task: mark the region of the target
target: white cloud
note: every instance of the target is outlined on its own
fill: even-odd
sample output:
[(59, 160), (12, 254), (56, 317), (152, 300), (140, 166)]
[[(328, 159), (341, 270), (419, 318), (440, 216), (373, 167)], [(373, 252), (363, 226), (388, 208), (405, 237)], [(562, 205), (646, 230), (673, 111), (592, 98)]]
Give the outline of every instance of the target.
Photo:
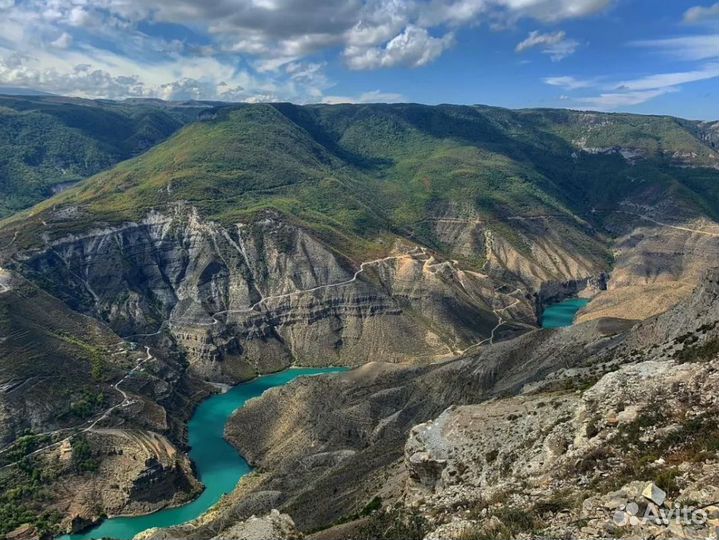
[(325, 96), (322, 101), (323, 103), (330, 104), (357, 103), (396, 103), (405, 102), (406, 98), (401, 94), (384, 92), (377, 90), (363, 93), (356, 97), (340, 96)]
[(552, 33), (542, 33), (536, 30), (530, 32), (527, 37), (516, 45), (515, 50), (518, 54), (535, 47), (541, 47), (543, 53), (549, 55), (553, 61), (559, 61), (575, 52), (579, 44), (578, 42), (572, 39), (567, 39), (564, 31), (559, 31)]
[(159, 63), (147, 64), (109, 52), (93, 48), (63, 50), (39, 49), (32, 56), (19, 54), (0, 48), (0, 84), (41, 89), (55, 93), (92, 98), (155, 97), (171, 99), (213, 99), (246, 100), (261, 96), (283, 94), (299, 101), (304, 100), (310, 93), (304, 88), (295, 88), (284, 81), (258, 80), (247, 72), (209, 57), (202, 57), (178, 60), (172, 59)]
[[(610, 110), (637, 105), (666, 94), (679, 91), (683, 85), (701, 81), (719, 78), (719, 35), (710, 34), (630, 42), (630, 46), (646, 48), (673, 59), (692, 63), (692, 69), (677, 71), (651, 74), (627, 80), (621, 80), (609, 83), (609, 77), (590, 79), (579, 79), (572, 76), (561, 76), (547, 77), (542, 80), (547, 84), (572, 91), (594, 89), (596, 95), (574, 97), (571, 102), (604, 110)], [(685, 19), (690, 21), (707, 18), (707, 11), (714, 11), (714, 6), (707, 8), (692, 8), (686, 12)]]
[[(340, 2), (321, 0), (133, 0), (0, 0), (0, 83), (23, 82), (40, 90), (91, 97), (120, 97), (126, 95), (201, 97), (205, 99), (292, 99), (298, 101), (319, 100), (332, 85), (317, 62), (309, 62), (308, 55), (337, 50), (351, 69), (373, 69), (393, 67), (419, 68), (436, 60), (451, 47), (460, 28), (484, 22), (508, 26), (524, 18), (547, 22), (590, 16), (614, 4), (614, 0), (348, 0)], [(567, 39), (544, 44), (542, 51), (556, 61), (572, 53), (578, 44)], [(155, 22), (185, 25), (188, 38), (164, 39)], [(14, 68), (12, 55), (20, 51), (33, 51), (34, 58), (25, 58)]]
[(719, 56), (719, 34), (706, 34), (708, 35), (687, 36), (663, 39), (634, 41), (629, 45), (653, 49), (671, 58), (688, 61), (698, 60), (717, 59)]
[(515, 51), (519, 53), (540, 45), (544, 46), (549, 45), (554, 45), (564, 40), (566, 36), (565, 31), (559, 31), (552, 33), (541, 33), (535, 30), (530, 32), (527, 38), (526, 38), (515, 46)]
[(529, 18), (546, 22), (552, 22), (589, 16), (599, 12), (614, 4), (615, 0), (430, 0), (429, 2), (420, 4), (418, 8), (422, 13), (419, 19), (420, 23), (431, 26), (439, 24), (462, 25), (476, 20), (482, 14), (486, 19), (493, 20), (501, 27), (523, 18)]
[(393, 38), (384, 47), (376, 47), (366, 48), (351, 46), (345, 51), (345, 61), (350, 68), (357, 70), (395, 67), (399, 66), (420, 67), (429, 64), (437, 58), (454, 43), (454, 36), (450, 32), (441, 37), (434, 37), (429, 34), (426, 29), (413, 26), (408, 26), (404, 31)]
[(719, 20), (719, 2), (718, 2), (710, 6), (705, 7), (701, 6), (695, 6), (686, 10), (683, 16), (683, 22), (691, 24), (711, 22), (715, 22)]
[(598, 12), (613, 4), (614, 0), (500, 0), (499, 3), (505, 6), (507, 10), (514, 13), (518, 16), (535, 18), (544, 21), (556, 21), (584, 17)]
[(0, 60), (0, 84), (43, 89), (51, 92), (66, 93), (83, 96), (101, 96), (111, 98), (134, 97), (141, 97), (147, 95), (143, 84), (138, 77), (130, 77), (122, 75), (113, 75), (105, 70), (95, 69), (87, 64), (78, 64), (68, 71), (60, 70), (54, 68), (34, 69), (26, 59), (20, 65), (11, 58)]
[(612, 110), (624, 107), (638, 105), (662, 95), (677, 91), (677, 88), (666, 88), (650, 90), (625, 92), (614, 92), (602, 93), (597, 96), (575, 98), (575, 102), (587, 106), (601, 110)]
[[(654, 74), (634, 79), (621, 81), (609, 84), (602, 84), (598, 95), (577, 97), (570, 99), (573, 103), (604, 110), (610, 110), (637, 105), (666, 94), (679, 91), (683, 84), (719, 77), (719, 63), (710, 63), (697, 70), (680, 72)], [(600, 85), (598, 80), (583, 80), (568, 76), (548, 77), (542, 80), (547, 84), (573, 90), (596, 88)], [(563, 96), (559, 99), (567, 100), (567, 96)]]
[(66, 49), (70, 47), (73, 43), (73, 39), (71, 35), (64, 31), (57, 39), (54, 40), (49, 44), (53, 47), (60, 49)]
[(561, 87), (568, 90), (574, 90), (592, 87), (596, 85), (596, 79), (579, 79), (572, 76), (555, 76), (553, 77), (545, 77), (542, 81), (549, 85)]
[(638, 91), (663, 88), (672, 87), (683, 84), (698, 81), (719, 77), (719, 63), (711, 63), (698, 70), (679, 72), (656, 74), (636, 79), (619, 82), (616, 86), (616, 90), (623, 90)]
[(545, 54), (549, 55), (552, 61), (557, 62), (569, 56), (575, 52), (579, 45), (577, 41), (572, 39), (568, 39), (546, 47), (542, 52)]

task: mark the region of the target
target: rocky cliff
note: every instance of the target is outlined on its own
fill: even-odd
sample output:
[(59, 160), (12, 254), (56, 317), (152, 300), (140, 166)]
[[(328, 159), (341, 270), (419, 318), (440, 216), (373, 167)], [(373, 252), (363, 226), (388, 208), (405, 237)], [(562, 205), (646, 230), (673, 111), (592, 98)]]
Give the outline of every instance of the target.
[[(0, 224), (0, 296), (17, 300), (11, 281), (25, 279), (53, 301), (46, 315), (0, 336), (4, 367), (0, 438), (21, 450), (11, 467), (37, 454), (56, 460), (64, 440), (82, 434), (73, 453), (78, 459), (62, 478), (83, 491), (114, 485), (97, 509), (83, 503), (83, 520), (108, 512), (139, 512), (178, 502), (198, 488), (182, 455), (185, 423), (195, 403), (211, 390), (207, 382), (233, 383), (295, 364), (365, 366), (346, 376), (319, 381), (300, 381), (249, 405), (228, 428), (228, 436), (260, 471), (217, 509), (242, 519), (277, 508), (291, 513), (301, 530), (325, 526), (338, 519), (368, 518), (376, 498), (400, 501), (407, 471), (401, 450), (413, 425), (438, 417), (449, 405), (471, 405), (516, 394), (528, 386), (557, 391), (593, 385), (603, 374), (647, 356), (649, 348), (671, 338), (696, 347), (685, 355), (701, 354), (703, 344), (681, 320), (699, 319), (694, 308), (674, 319), (655, 319), (629, 333), (634, 321), (655, 315), (688, 296), (717, 255), (716, 152), (695, 123), (663, 118), (552, 111), (512, 111), (482, 107), (398, 105), (299, 107), (285, 103), (216, 107), (169, 140)], [(563, 332), (534, 331), (544, 305), (575, 293), (594, 298), (580, 316), (587, 323)], [(30, 470), (9, 479), (11, 488), (39, 487), (43, 473)], [(73, 322), (51, 336), (38, 331), (56, 320)], [(214, 536), (214, 516), (207, 527), (177, 533)], [(118, 451), (124, 447), (139, 459), (130, 469)], [(102, 484), (93, 484), (85, 467), (101, 471)], [(59, 343), (61, 362), (50, 361)], [(253, 426), (250, 438), (239, 423)], [(33, 311), (26, 301), (17, 313)]]
[(9, 532), (37, 515), (38, 534), (44, 534), (51, 526), (57, 530), (81, 529), (104, 515), (147, 512), (189, 499), (201, 489), (185, 453), (185, 424), (195, 403), (212, 390), (190, 376), (174, 357), (126, 342), (98, 321), (70, 310), (66, 305), (20, 277), (3, 271), (0, 294), (0, 465), (0, 533)]
[[(415, 516), (429, 538), (464, 538), (466, 534), (491, 534), (498, 538), (545, 533), (596, 536), (619, 534), (610, 512), (635, 499), (646, 507), (641, 491), (653, 482), (673, 500), (695, 505), (712, 503), (718, 461), (716, 442), (716, 368), (719, 282), (712, 271), (690, 298), (669, 312), (636, 325), (617, 319), (594, 320), (562, 331), (536, 331), (441, 365), (420, 367), (371, 363), (350, 373), (317, 380), (305, 379), (275, 390), (239, 411), (228, 425), (227, 436), (259, 471), (246, 479), (202, 522), (170, 530), (178, 538), (208, 538), (237, 519), (278, 508), (292, 515), (302, 530), (322, 528), (347, 519), (354, 523), (330, 528), (316, 538), (364, 538), (374, 519), (389, 524)], [(386, 509), (374, 514), (372, 501), (383, 501)], [(702, 535), (709, 530), (698, 526), (694, 532)], [(402, 512), (393, 503), (401, 501)]]
[(170, 336), (187, 355), (192, 372), (206, 379), (233, 383), (261, 373), (275, 371), (296, 363), (304, 365), (356, 365), (378, 358), (388, 361), (427, 360), (446, 357), (488, 338), (498, 322), (497, 309), (508, 322), (500, 331), (506, 337), (523, 329), (510, 321), (533, 324), (534, 313), (525, 292), (502, 286), (487, 275), (462, 270), (454, 261), (438, 259), (423, 248), (398, 240), (383, 257), (357, 262), (347, 259), (307, 232), (270, 213), (253, 222), (226, 228), (200, 218), (191, 208), (177, 207), (172, 214), (153, 214), (142, 222), (49, 240), (46, 247), (17, 255), (17, 267), (37, 282), (41, 282), (72, 307), (103, 319), (121, 335), (150, 338), (153, 334)]

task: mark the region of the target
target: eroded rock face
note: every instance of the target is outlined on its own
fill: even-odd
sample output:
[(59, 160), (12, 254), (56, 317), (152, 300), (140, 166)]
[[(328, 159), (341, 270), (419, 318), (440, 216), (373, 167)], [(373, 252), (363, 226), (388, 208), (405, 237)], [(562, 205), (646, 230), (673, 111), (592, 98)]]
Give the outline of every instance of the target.
[[(153, 214), (142, 222), (51, 240), (43, 250), (21, 254), (20, 269), (34, 279), (43, 282), (73, 307), (103, 317), (121, 336), (167, 334), (187, 353), (194, 373), (212, 381), (237, 382), (260, 372), (278, 371), (294, 362), (306, 365), (358, 364), (380, 357), (385, 361), (426, 360), (447, 357), (488, 337), (498, 321), (494, 310), (502, 308), (504, 320), (516, 319), (529, 323), (534, 321), (533, 306), (520, 291), (497, 291), (498, 284), (484, 274), (464, 272), (451, 261), (439, 261), (418, 247), (398, 244), (387, 257), (355, 263), (337, 254), (311, 235), (270, 214), (251, 223), (226, 228), (201, 219), (193, 210), (178, 205), (172, 215)], [(505, 336), (520, 330), (510, 322), (499, 329)]]
[[(231, 419), (226, 430), (227, 438), (259, 472), (243, 479), (237, 490), (195, 527), (177, 527), (170, 530), (175, 538), (206, 538), (237, 520), (264, 513), (274, 507), (291, 515), (301, 530), (309, 530), (330, 524), (362, 510), (376, 494), (386, 501), (401, 500), (408, 472), (404, 464), (403, 449), (409, 432), (417, 422), (435, 418), (450, 405), (476, 403), (505, 394), (514, 394), (530, 381), (543, 380), (560, 365), (573, 367), (578, 370), (585, 361), (592, 367), (597, 361), (596, 356), (621, 345), (613, 329), (591, 322), (562, 332), (539, 331), (488, 347), (458, 360), (430, 366), (409, 366), (405, 364), (370, 363), (346, 373), (317, 378), (302, 378), (268, 392), (261, 399), (250, 402)], [(557, 376), (557, 384), (563, 386), (574, 377), (583, 377), (579, 374)], [(432, 469), (420, 476), (429, 479), (437, 475), (432, 462), (426, 462)]]
[(649, 205), (629, 201), (612, 215), (608, 228), (617, 236), (613, 242), (614, 264), (607, 285), (607, 290), (594, 297), (589, 305), (578, 316), (579, 321), (608, 317), (620, 317), (629, 319), (642, 320), (664, 312), (683, 299), (689, 297), (708, 269), (714, 267), (719, 259), (719, 227), (715, 222), (688, 214), (671, 200), (655, 205)]
[[(497, 531), (506, 535), (510, 524), (500, 522), (510, 514), (533, 522), (534, 534), (590, 538), (616, 537), (643, 538), (709, 538), (719, 522), (702, 516), (689, 524), (676, 517), (663, 524), (643, 519), (645, 515), (669, 515), (677, 504), (692, 510), (715, 503), (719, 476), (719, 423), (719, 358), (715, 350), (686, 363), (665, 359), (673, 350), (662, 345), (654, 352), (656, 359), (628, 365), (606, 375), (584, 393), (541, 391), (474, 405), (450, 407), (437, 418), (413, 428), (405, 446), (405, 465), (408, 471), (406, 503), (419, 508), (438, 531), (429, 537), (457, 538), (488, 528), (492, 519), (498, 519)], [(717, 331), (706, 327), (706, 301), (715, 289), (713, 273), (688, 303), (697, 309), (692, 323), (698, 328), (700, 345), (691, 342), (681, 346), (687, 349), (718, 340)], [(654, 320), (655, 331), (667, 321)], [(671, 331), (665, 344), (675, 343)], [(717, 321), (717, 303), (711, 309)], [(669, 313), (658, 319), (672, 318)]]
[[(582, 502), (596, 495), (603, 500), (634, 474), (638, 483), (658, 482), (674, 475), (680, 494), (668, 490), (668, 501), (711, 498), (712, 493), (694, 493), (702, 485), (715, 485), (717, 451), (695, 469), (685, 451), (703, 457), (699, 435), (715, 429), (718, 359), (700, 357), (719, 336), (719, 328), (708, 321), (719, 321), (716, 275), (711, 272), (691, 297), (669, 312), (635, 325), (619, 319), (591, 321), (559, 331), (540, 330), (478, 351), (442, 365), (420, 366), (373, 364), (334, 377), (300, 379), (248, 404), (232, 418), (226, 436), (259, 471), (242, 481), (237, 490), (193, 528), (180, 527), (170, 530), (176, 538), (205, 538), (238, 520), (276, 508), (291, 515), (302, 530), (315, 529), (359, 512), (376, 496), (390, 508), (399, 500), (419, 510), (434, 529), (427, 538), (463, 537), (469, 527), (508, 538), (505, 521), (518, 515), (498, 515), (501, 508), (519, 509), (555, 536), (617, 536), (603, 503), (583, 509)], [(647, 453), (657, 453), (644, 469), (635, 468)], [(345, 536), (352, 537), (351, 524), (346, 524)]]
[[(101, 515), (120, 515), (149, 513), (165, 507), (184, 503), (198, 494), (203, 488), (192, 472), (190, 460), (165, 437), (154, 432), (128, 429), (105, 428), (92, 431), (85, 435), (90, 450), (89, 455), (97, 465), (96, 470), (78, 474), (62, 474), (47, 487), (50, 494), (47, 507), (57, 510), (68, 517), (64, 522), (70, 530), (82, 530), (99, 521)], [(69, 441), (44, 458), (49, 466), (73, 469), (76, 459)]]

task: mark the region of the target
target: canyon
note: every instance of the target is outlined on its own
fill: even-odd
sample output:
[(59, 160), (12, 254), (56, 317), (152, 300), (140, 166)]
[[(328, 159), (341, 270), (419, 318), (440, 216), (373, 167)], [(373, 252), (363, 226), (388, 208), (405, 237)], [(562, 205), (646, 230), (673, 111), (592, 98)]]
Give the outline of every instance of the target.
[[(110, 516), (135, 515), (179, 506), (196, 497), (203, 485), (188, 457), (187, 424), (198, 404), (220, 389), (295, 366), (354, 368), (346, 374), (294, 381), (248, 403), (230, 419), (225, 437), (256, 470), (209, 512), (185, 527), (146, 532), (144, 538), (211, 538), (231, 528), (277, 526), (289, 535), (353, 535), (381, 519), (420, 519), (433, 529), (479, 527), (494, 516), (491, 503), (465, 524), (454, 507), (480, 506), (473, 494), (520, 490), (515, 482), (563, 482), (548, 469), (516, 470), (502, 483), (493, 471), (507, 456), (553, 444), (544, 440), (516, 443), (509, 428), (522, 410), (529, 430), (542, 432), (565, 416), (585, 410), (593, 391), (613, 400), (612, 376), (640, 380), (639, 365), (662, 378), (680, 351), (714, 343), (714, 267), (719, 256), (717, 152), (703, 134), (709, 126), (673, 118), (541, 110), (513, 111), (484, 107), (397, 105), (317, 106), (204, 104), (186, 126), (134, 159), (120, 163), (0, 222), (0, 350), (3, 360), (0, 405), (0, 483), (25, 512), (12, 529), (29, 524), (39, 534), (77, 532)], [(588, 301), (570, 329), (539, 330), (546, 306), (578, 296)], [(714, 361), (680, 368), (686, 386), (709, 376)], [(479, 414), (497, 417), (497, 433), (467, 428)], [(595, 449), (584, 441), (579, 451), (549, 456), (564, 464)], [(702, 401), (711, 387), (696, 389), (702, 416), (715, 405)], [(583, 424), (565, 420), (561, 432), (581, 431)], [(660, 394), (656, 389), (635, 404), (640, 409)], [(600, 410), (601, 419), (621, 412)]]

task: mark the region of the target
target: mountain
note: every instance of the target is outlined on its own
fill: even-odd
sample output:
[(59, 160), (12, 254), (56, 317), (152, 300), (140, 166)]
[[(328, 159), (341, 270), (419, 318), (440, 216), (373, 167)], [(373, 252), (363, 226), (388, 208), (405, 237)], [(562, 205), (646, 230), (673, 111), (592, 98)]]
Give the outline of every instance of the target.
[(310, 539), (435, 538), (440, 539), (556, 537), (565, 538), (650, 537), (707, 538), (717, 519), (690, 527), (649, 523), (630, 530), (613, 520), (614, 511), (635, 500), (646, 508), (648, 499), (641, 495), (647, 485), (661, 489), (669, 498), (657, 504), (665, 513), (675, 502), (716, 515), (719, 438), (718, 412), (719, 270), (709, 272), (689, 298), (667, 312), (637, 324), (618, 319), (585, 322), (563, 331), (540, 330), (442, 364), (423, 367), (372, 363), (346, 374), (320, 379), (304, 379), (265, 396), (236, 412), (227, 427), (227, 437), (258, 471), (201, 519), (186, 525), (144, 533), (141, 540), (221, 538), (242, 520), (277, 509), (291, 516)]
[[(100, 318), (121, 334), (169, 334), (188, 355), (196, 372), (230, 382), (295, 362), (357, 364), (382, 355), (396, 360), (445, 358), (483, 342), (516, 334), (534, 325), (545, 302), (584, 289), (601, 291), (611, 270), (613, 277), (583, 315), (627, 313), (639, 319), (666, 309), (688, 293), (718, 252), (717, 153), (706, 139), (703, 124), (670, 118), (544, 110), (513, 111), (484, 107), (401, 105), (301, 106), (278, 104), (229, 106), (212, 109), (164, 143), (3, 222), (0, 238), (16, 268), (77, 310)], [(651, 301), (638, 301), (638, 295), (651, 291)]]
[[(182, 371), (177, 361), (122, 340), (101, 322), (79, 314), (26, 280), (0, 272), (0, 536), (30, 522), (42, 534), (55, 530), (60, 523), (66, 528), (83, 528), (100, 516), (94, 510), (113, 513), (148, 512), (164, 506), (167, 500), (181, 503), (197, 493), (199, 486), (187, 457), (175, 445), (180, 446), (188, 414), (187, 403), (211, 391), (200, 382), (181, 377)], [(100, 429), (107, 423), (123, 429)]]
[(14, 95), (0, 95), (0, 218), (30, 206), (66, 188), (80, 180), (112, 166), (120, 161), (141, 153), (169, 136), (187, 122), (193, 120), (204, 107), (198, 104), (194, 107), (159, 106), (151, 102), (130, 103), (67, 98), (45, 94), (13, 92)]
[[(579, 391), (639, 356), (653, 358), (676, 337), (668, 322), (642, 323), (643, 332), (629, 329), (686, 301), (719, 258), (719, 159), (712, 124), (662, 117), (555, 110), (508, 110), (482, 106), (241, 104), (127, 102), (87, 102), (63, 98), (18, 98), (8, 116), (41, 115), (36, 125), (68, 136), (73, 148), (136, 152), (138, 141), (152, 140), (141, 155), (115, 164), (115, 158), (91, 162), (102, 171), (0, 222), (0, 302), (12, 316), (1, 337), (3, 405), (0, 432), (11, 455), (0, 481), (18, 497), (0, 501), (15, 526), (27, 521), (47, 530), (79, 529), (107, 514), (140, 513), (187, 500), (199, 487), (186, 458), (186, 422), (198, 402), (218, 387), (296, 365), (357, 367), (349, 375), (315, 382), (299, 381), (243, 409), (238, 418), (257, 428), (247, 432), (231, 422), (227, 437), (261, 470), (257, 492), (246, 485), (225, 502), (238, 507), (237, 520), (280, 505), (304, 532), (353, 517), (377, 496), (395, 501), (397, 483), (379, 491), (384, 478), (406, 477), (404, 450), (411, 427), (438, 417), (451, 405), (481, 406), (487, 399), (512, 398), (527, 384), (559, 384)], [(537, 330), (544, 306), (575, 294), (591, 298), (576, 327), (559, 333)], [(87, 419), (64, 414), (82, 400)], [(24, 287), (34, 289), (39, 307), (17, 293)], [(33, 142), (50, 149), (37, 133), (23, 140), (26, 150)], [(320, 428), (315, 420), (322, 411), (335, 411)], [(305, 456), (305, 443), (324, 449), (317, 455)], [(686, 307), (686, 321), (699, 324), (698, 313)], [(90, 457), (93, 475), (77, 464)], [(314, 477), (297, 473), (298, 459)], [(76, 155), (59, 145), (56, 156)], [(18, 500), (27, 513), (11, 514)], [(17, 386), (33, 392), (11, 394)], [(26, 418), (28, 408), (43, 412)], [(42, 504), (57, 513), (43, 515)]]

